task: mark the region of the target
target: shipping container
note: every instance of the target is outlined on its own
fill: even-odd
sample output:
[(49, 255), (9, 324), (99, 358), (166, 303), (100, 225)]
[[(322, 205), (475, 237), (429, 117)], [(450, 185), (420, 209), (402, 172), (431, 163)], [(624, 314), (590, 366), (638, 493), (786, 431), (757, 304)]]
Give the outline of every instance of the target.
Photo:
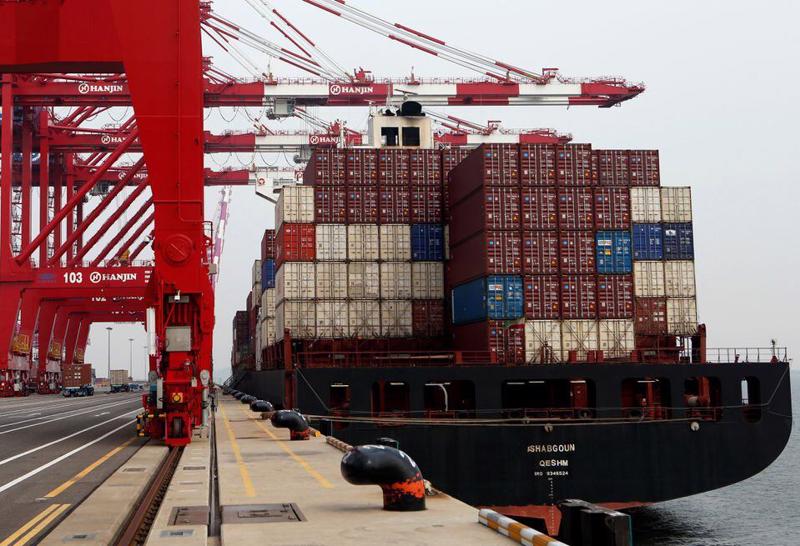
[(521, 202), (522, 224), (523, 229), (528, 230), (553, 230), (558, 228), (558, 196), (555, 188), (539, 187), (523, 187), (521, 190)]
[(434, 223), (438, 224), (442, 222), (443, 200), (443, 193), (439, 186), (420, 186), (411, 188), (411, 223)]
[(375, 186), (378, 182), (378, 163), (377, 150), (370, 149), (366, 150), (347, 150), (346, 155), (346, 177), (348, 185), (360, 185)]
[(449, 250), (449, 246), (444, 239), (445, 231), (449, 228), (444, 228), (440, 225), (432, 224), (416, 224), (411, 226), (411, 259), (415, 261), (442, 261), (446, 258), (445, 252)]
[(682, 336), (687, 336), (696, 334), (698, 321), (697, 313), (696, 298), (668, 298), (666, 302), (667, 306), (667, 333), (671, 335)]
[(314, 261), (316, 256), (316, 226), (313, 224), (300, 224), (284, 223), (279, 230), (276, 242), (276, 264), (280, 267), (281, 263), (288, 262)]
[(410, 190), (408, 186), (381, 185), (379, 191), (379, 223), (410, 223), (411, 219), (411, 205)]
[(665, 276), (665, 292), (667, 297), (672, 298), (692, 298), (696, 296), (696, 282), (694, 261), (669, 261), (664, 263)]
[(414, 300), (432, 300), (444, 298), (444, 271), (442, 262), (414, 262), (411, 267), (412, 269), (412, 293), (411, 298)]
[(635, 333), (638, 335), (667, 335), (667, 303), (665, 298), (635, 298)]
[(597, 317), (597, 287), (595, 275), (563, 275), (561, 278), (561, 308), (562, 318), (567, 319), (593, 319)]
[(523, 273), (531, 275), (540, 275), (555, 274), (559, 272), (559, 247), (560, 241), (557, 232), (551, 231), (524, 231), (522, 235), (523, 251)]
[(261, 274), (262, 264), (261, 260), (255, 260), (252, 267), (251, 271), (251, 275), (252, 289), (253, 293), (256, 298), (260, 297), (262, 291), (261, 280)]
[(267, 260), (275, 260), (276, 256), (276, 250), (275, 246), (277, 233), (275, 229), (266, 229), (261, 242), (261, 257), (262, 261)]
[(632, 259), (631, 236), (630, 232), (626, 231), (598, 231), (596, 234), (596, 258), (597, 272), (601, 274), (630, 274), (632, 271)]
[(520, 146), (520, 164), (521, 184), (524, 186), (556, 186), (556, 146), (547, 144), (524, 144)]
[(122, 369), (111, 369), (110, 372), (110, 381), (111, 385), (127, 385), (130, 379), (129, 375), (128, 370)]
[(379, 217), (379, 204), (378, 191), (377, 187), (371, 186), (348, 186), (347, 191), (347, 219), (348, 223), (356, 223), (377, 224)]
[(406, 261), (411, 260), (412, 255), (411, 250), (411, 227), (407, 224), (384, 224), (379, 227), (380, 260), (385, 261)]
[(75, 388), (93, 384), (91, 364), (66, 364), (62, 368), (61, 377), (62, 384), (64, 388)]
[(490, 275), (522, 275), (522, 238), (520, 232), (496, 231), (485, 231), (451, 247), (451, 259), (448, 265), (448, 282), (452, 285), (460, 284), (473, 279)]
[(454, 347), (460, 351), (487, 353), (492, 361), (503, 364), (521, 364), (525, 362), (525, 329), (523, 324), (510, 324), (500, 321), (484, 321), (455, 327), (453, 331)]
[(633, 275), (598, 275), (597, 280), (598, 308), (598, 317), (601, 319), (629, 319), (634, 317), (634, 296)]
[(559, 319), (561, 315), (560, 306), (560, 283), (557, 275), (526, 275), (524, 278), (524, 292), (525, 316), (527, 319), (540, 320), (555, 320)]
[(593, 196), (592, 189), (587, 187), (581, 187), (577, 188), (558, 188), (559, 223), (562, 230), (590, 230), (594, 228), (594, 219)]
[(441, 191), (442, 175), (442, 159), (440, 150), (411, 150), (409, 154), (410, 179), (412, 186), (416, 187), (423, 186), (431, 186), (436, 187)]
[(263, 320), (261, 324), (261, 332), (262, 348), (270, 347), (276, 343), (276, 324), (274, 316)]
[(464, 159), (470, 155), (471, 151), (465, 148), (454, 148), (441, 151), (442, 159), (442, 180), (443, 202), (443, 221), (448, 222), (450, 219), (450, 200), (449, 202), (450, 175), (451, 171), (461, 163)]
[(278, 304), (276, 311), (276, 316), (275, 320), (276, 328), (276, 341), (284, 340), (285, 331), (289, 330), (293, 339), (316, 339), (316, 304), (314, 301), (302, 300), (287, 300)]
[[(319, 299), (344, 299), (348, 298), (348, 264), (344, 262), (320, 262), (316, 264), (316, 293), (315, 297)], [(307, 297), (303, 297), (300, 299), (307, 299)]]
[(380, 256), (379, 233), (378, 226), (373, 224), (356, 224), (347, 226), (348, 240), (348, 259), (352, 261), (378, 261)]
[(350, 300), (348, 305), (349, 313), (349, 328), (350, 336), (357, 339), (373, 339), (381, 336), (381, 309), (379, 300), (375, 299), (369, 300)]
[(654, 187), (635, 187), (630, 190), (631, 195), (630, 199), (631, 203), (631, 218), (632, 222), (637, 223), (653, 224), (661, 222), (662, 213), (661, 210), (661, 193), (660, 188)]
[(281, 191), (276, 207), (276, 229), (280, 230), (281, 226), (285, 223), (300, 224), (311, 224), (315, 221), (314, 214), (314, 188), (300, 185), (295, 186), (285, 186)]
[(316, 224), (316, 259), (319, 261), (343, 261), (347, 260), (347, 226), (343, 224)]
[(347, 192), (344, 186), (325, 186), (317, 185), (314, 186), (316, 222), (340, 224), (347, 222)]
[(693, 227), (692, 223), (663, 223), (663, 249), (664, 259), (669, 260), (694, 260), (694, 250)]
[(657, 150), (630, 150), (629, 155), (630, 186), (660, 186), (660, 176), (659, 153)]
[(518, 276), (506, 275), (492, 275), (485, 278), (481, 278), (455, 287), (452, 292), (452, 318), (453, 324), (460, 325), (487, 320), (515, 320), (524, 317), (524, 291), (522, 278)]
[(520, 221), (521, 217), (520, 194), (518, 187), (485, 187), (483, 194), (484, 203), (483, 208), (484, 212), (483, 225), (484, 229), (501, 230), (518, 230), (521, 226)]
[(405, 338), (413, 336), (412, 303), (410, 300), (382, 300), (380, 304), (381, 314), (381, 334), (384, 337), (397, 338)]
[(597, 183), (601, 186), (630, 186), (630, 171), (629, 152), (626, 150), (594, 150)]
[(564, 360), (562, 351), (561, 330), (561, 322), (557, 320), (533, 320), (525, 322), (526, 362), (531, 363), (558, 363)]
[(561, 272), (569, 274), (590, 274), (595, 273), (596, 265), (595, 236), (592, 232), (578, 231), (566, 231), (560, 233), (559, 238)]
[(411, 263), (405, 262), (384, 262), (380, 264), (380, 274), (381, 298), (386, 299), (410, 300), (412, 296), (412, 284)]
[(322, 299), (317, 301), (316, 306), (316, 335), (318, 338), (331, 339), (339, 339), (350, 337), (349, 326), (349, 319), (348, 314), (349, 308), (347, 300), (326, 300)]
[(691, 188), (687, 187), (665, 187), (661, 189), (661, 207), (662, 221), (674, 223), (687, 223), (692, 222), (692, 197)]
[(566, 186), (590, 186), (593, 182), (593, 158), (591, 145), (587, 144), (566, 144), (557, 146), (556, 160), (557, 176), (557, 181), (559, 185)]
[(635, 296), (639, 298), (643, 297), (647, 298), (664, 297), (665, 295), (664, 263), (659, 261), (643, 261), (634, 263), (634, 276)]
[(566, 320), (561, 322), (562, 330), (562, 350), (565, 360), (572, 360), (583, 361), (587, 360), (589, 351), (590, 352), (599, 350), (599, 339), (598, 322), (594, 320)]
[(378, 161), (379, 185), (386, 186), (392, 185), (408, 187), (410, 180), (410, 159), (408, 150), (390, 149), (380, 149), (378, 152)]
[(412, 302), (412, 335), (416, 338), (434, 338), (443, 336), (445, 319), (444, 314), (444, 302), (440, 299), (432, 300), (417, 300)]
[(631, 210), (630, 189), (622, 187), (598, 187), (594, 189), (594, 203), (595, 223), (596, 229), (617, 230), (629, 230), (631, 226)]
[(336, 185), (344, 183), (345, 179), (345, 150), (330, 148), (314, 148), (311, 158), (304, 173), (304, 184), (309, 185)]
[(451, 218), (455, 216), (454, 207), (478, 191), (482, 191), (484, 187), (497, 186), (506, 186), (517, 187), (519, 183), (519, 156), (517, 146), (507, 145), (483, 145), (474, 151), (450, 172), (450, 179), (448, 184), (447, 199), (449, 205)]
[(380, 296), (380, 268), (378, 262), (352, 262), (348, 264), (348, 275), (349, 297), (353, 299), (378, 299)]
[(603, 353), (604, 358), (609, 359), (630, 357), (635, 348), (634, 324), (634, 320), (600, 320), (598, 324), (599, 338), (599, 348)]
[(632, 237), (633, 255), (634, 260), (660, 260), (664, 258), (663, 239), (663, 230), (661, 224), (633, 224), (633, 233)]
[(310, 300), (316, 298), (316, 268), (314, 263), (296, 262), (287, 262), (280, 267), (276, 273), (276, 303), (279, 304), (286, 299), (293, 300)]
[(274, 259), (266, 259), (262, 261), (261, 270), (261, 289), (262, 293), (267, 290), (275, 288), (275, 282), (276, 264)]
[(261, 310), (261, 318), (274, 318), (276, 305), (276, 289), (272, 288), (266, 290), (262, 293), (260, 310)]

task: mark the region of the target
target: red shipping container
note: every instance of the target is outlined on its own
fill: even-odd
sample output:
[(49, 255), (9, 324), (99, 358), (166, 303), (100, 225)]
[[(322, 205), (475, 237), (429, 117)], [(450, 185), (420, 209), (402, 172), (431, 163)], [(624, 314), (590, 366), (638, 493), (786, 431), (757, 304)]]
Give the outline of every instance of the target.
[(378, 182), (378, 163), (377, 150), (348, 150), (346, 157), (346, 177), (348, 185), (376, 185)]
[(521, 184), (524, 186), (552, 186), (556, 185), (556, 146), (551, 144), (524, 144), (520, 146), (520, 166)]
[(597, 290), (596, 279), (594, 275), (565, 275), (561, 277), (561, 310), (563, 319), (597, 319), (597, 305), (596, 294)]
[(559, 235), (559, 247), (561, 270), (562, 273), (573, 274), (591, 274), (595, 272), (596, 257), (595, 246), (595, 236), (594, 232), (576, 231), (570, 232), (561, 232)]
[(518, 187), (490, 186), (482, 185), (458, 202), (451, 208), (450, 231), (450, 238), (451, 244), (457, 244), (481, 231), (488, 230), (520, 230), (520, 196)]
[[(505, 323), (498, 321), (486, 321), (453, 328), (454, 349), (468, 353), (480, 353), (472, 356), (480, 358), (487, 354), (492, 361), (501, 364), (521, 364), (525, 362), (525, 352), (524, 325), (511, 325), (506, 327)], [(464, 358), (471, 357), (467, 353)]]
[(631, 275), (600, 275), (597, 279), (598, 309), (598, 317), (601, 319), (629, 319), (634, 317), (634, 300), (633, 279)]
[(559, 185), (566, 186), (589, 186), (593, 184), (593, 162), (594, 162), (591, 145), (585, 144), (558, 145), (556, 155), (557, 179)]
[(312, 153), (311, 159), (304, 173), (304, 183), (309, 185), (324, 184), (337, 184), (344, 183), (345, 179), (345, 158), (344, 151), (336, 149), (316, 148)]
[(395, 224), (410, 223), (411, 216), (410, 211), (411, 211), (410, 192), (408, 186), (385, 186), (381, 185), (379, 192), (379, 222), (386, 224)]
[(485, 187), (484, 194), (485, 226), (488, 229), (499, 230), (518, 230), (520, 227), (520, 220), (521, 214), (519, 189), (515, 187)]
[(276, 231), (273, 229), (266, 229), (261, 242), (261, 260), (274, 260), (276, 257), (275, 242), (276, 244)]
[(589, 230), (594, 228), (593, 189), (588, 188), (560, 188), (558, 192), (560, 229), (564, 230)]
[(362, 223), (373, 224), (378, 222), (379, 201), (378, 196), (378, 189), (373, 186), (348, 186), (347, 191), (347, 221), (350, 223)]
[(382, 185), (391, 185), (408, 186), (410, 178), (409, 152), (406, 150), (383, 149), (378, 151), (378, 160), (379, 182)]
[(602, 186), (630, 186), (630, 181), (629, 152), (626, 150), (598, 150), (594, 152), (597, 183)]
[(471, 150), (464, 148), (456, 148), (452, 149), (441, 151), (442, 157), (442, 179), (443, 201), (443, 220), (447, 223), (450, 219), (449, 179), (451, 171), (461, 163), (464, 159), (470, 155)]
[(455, 286), (479, 277), (496, 274), (501, 275), (520, 275), (522, 271), (521, 235), (517, 232), (503, 231), (482, 231), (456, 245), (451, 245), (451, 259), (448, 263), (448, 270), (447, 279), (448, 286)]
[(523, 233), (523, 269), (524, 273), (532, 275), (555, 274), (559, 273), (559, 238), (557, 232), (534, 232), (525, 230)]
[(522, 186), (521, 192), (522, 224), (523, 229), (538, 230), (544, 230), (557, 229), (558, 225), (558, 197), (555, 188), (531, 188)]
[(631, 211), (630, 190), (626, 187), (599, 187), (594, 190), (595, 201), (594, 205), (595, 223), (596, 229), (613, 230), (627, 230), (631, 228)]
[(415, 150), (410, 152), (409, 159), (410, 175), (410, 179), (412, 186), (434, 186), (440, 188), (442, 181), (442, 163), (441, 152), (437, 150)]
[(442, 222), (442, 218), (443, 198), (441, 188), (434, 186), (412, 186), (411, 197), (412, 210), (411, 213), (411, 223), (433, 223), (438, 224)]
[(635, 333), (638, 335), (666, 335), (668, 330), (667, 319), (667, 303), (665, 298), (635, 298)]
[(519, 185), (519, 145), (484, 145), (477, 150), (482, 152), (484, 184), (488, 185), (494, 185), (515, 186)]
[(325, 186), (317, 185), (315, 188), (315, 218), (318, 223), (345, 223), (347, 220), (347, 190), (342, 186)]
[(444, 302), (441, 300), (420, 300), (412, 302), (412, 329), (414, 337), (440, 337), (444, 335)]
[(278, 267), (286, 262), (309, 262), (315, 260), (316, 248), (316, 228), (315, 224), (293, 224), (283, 223), (278, 233), (276, 244), (276, 260)]
[(526, 275), (524, 279), (524, 293), (525, 313), (526, 319), (537, 320), (557, 320), (561, 317), (560, 306), (560, 283), (557, 275)]
[(630, 186), (660, 186), (660, 173), (659, 152), (656, 150), (634, 150), (629, 152)]

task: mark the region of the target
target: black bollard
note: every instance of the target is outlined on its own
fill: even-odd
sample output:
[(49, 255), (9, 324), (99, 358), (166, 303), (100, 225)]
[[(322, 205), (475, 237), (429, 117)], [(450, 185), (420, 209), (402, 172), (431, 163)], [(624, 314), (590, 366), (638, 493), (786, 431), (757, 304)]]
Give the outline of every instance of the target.
[(419, 466), (405, 453), (389, 446), (357, 446), (343, 456), (341, 463), (341, 472), (346, 481), (355, 485), (379, 485), (383, 491), (384, 509), (392, 511), (416, 511), (425, 510), (425, 487)]
[(271, 419), (272, 425), (277, 428), (286, 428), (290, 430), (290, 440), (295, 441), (306, 440), (310, 439), (311, 430), (309, 424), (299, 412), (292, 410), (281, 410), (272, 414)]
[(274, 411), (274, 407), (270, 402), (262, 400), (257, 400), (250, 403), (250, 408), (253, 412), (262, 413), (270, 413)]

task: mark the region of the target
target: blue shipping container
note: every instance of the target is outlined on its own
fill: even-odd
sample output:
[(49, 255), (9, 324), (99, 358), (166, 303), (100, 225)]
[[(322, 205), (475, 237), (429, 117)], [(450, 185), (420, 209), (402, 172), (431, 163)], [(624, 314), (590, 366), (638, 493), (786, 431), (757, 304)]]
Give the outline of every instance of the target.
[(261, 277), (261, 286), (262, 292), (268, 289), (275, 288), (275, 261), (270, 259), (270, 260), (262, 260)]
[(597, 271), (601, 274), (630, 274), (632, 271), (632, 261), (631, 236), (630, 232), (624, 231), (598, 231), (596, 235), (596, 257)]
[(663, 236), (664, 258), (668, 260), (694, 260), (693, 223), (665, 223), (663, 226)]
[(662, 226), (659, 224), (633, 224), (633, 256), (635, 260), (660, 260), (664, 258), (662, 235)]
[(411, 228), (412, 261), (444, 261), (444, 230), (443, 226), (436, 224), (413, 224)]
[(524, 317), (524, 294), (522, 276), (495, 275), (484, 278), (480, 278), (454, 288), (452, 292), (452, 312), (453, 324), (460, 325), (487, 320), (514, 320)]

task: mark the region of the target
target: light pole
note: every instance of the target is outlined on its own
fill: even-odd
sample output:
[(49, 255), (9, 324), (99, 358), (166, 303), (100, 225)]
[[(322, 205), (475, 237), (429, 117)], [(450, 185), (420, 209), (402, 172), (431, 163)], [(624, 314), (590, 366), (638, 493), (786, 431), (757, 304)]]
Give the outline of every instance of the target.
[(107, 355), (108, 361), (108, 372), (107, 376), (110, 382), (111, 374), (110, 375), (111, 366), (111, 333), (113, 329), (112, 327), (105, 327), (108, 333), (107, 342), (107, 347), (108, 351)]
[(132, 373), (133, 351), (133, 346), (134, 338), (129, 338), (129, 380), (133, 381)]

